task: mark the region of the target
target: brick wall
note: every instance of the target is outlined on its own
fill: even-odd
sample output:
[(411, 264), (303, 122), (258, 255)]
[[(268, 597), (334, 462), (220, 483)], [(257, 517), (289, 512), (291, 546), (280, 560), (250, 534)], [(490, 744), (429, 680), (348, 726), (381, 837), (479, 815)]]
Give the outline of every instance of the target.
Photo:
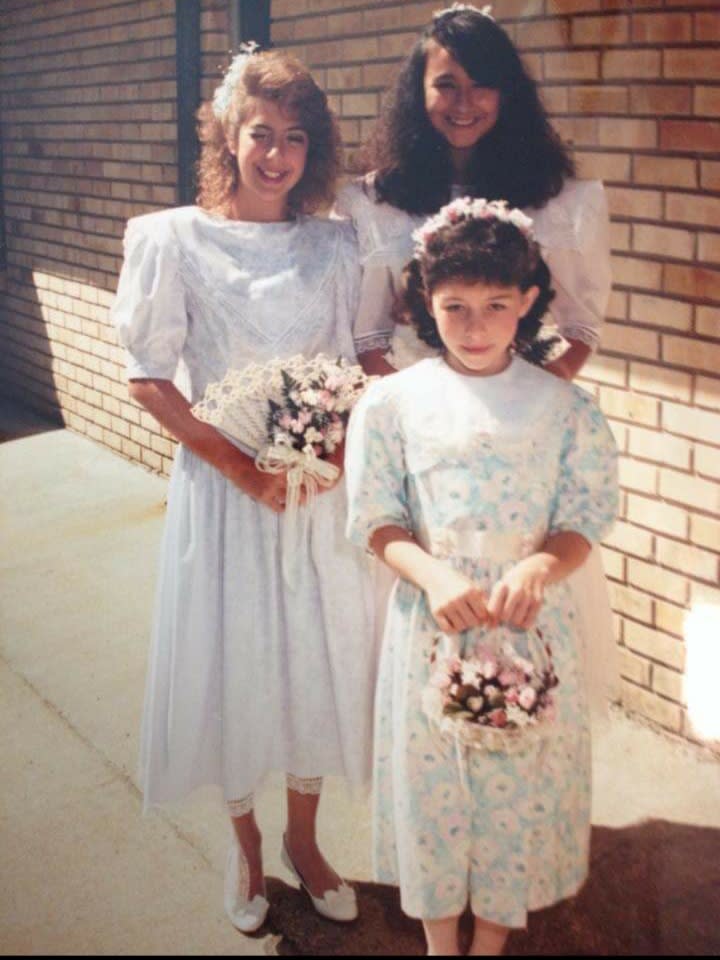
[[(672, 731), (693, 738), (685, 708), (682, 679), (685, 660), (682, 617), (687, 606), (705, 597), (719, 602), (718, 569), (720, 542), (720, 162), (720, 23), (716, 0), (495, 0), (494, 12), (523, 52), (558, 129), (573, 146), (582, 176), (606, 180), (612, 213), (615, 285), (600, 353), (589, 363), (583, 385), (596, 395), (612, 423), (621, 451), (622, 514), (604, 552), (612, 591), (622, 663), (622, 698), (627, 707)], [(273, 0), (274, 43), (292, 50), (314, 68), (339, 113), (350, 156), (370, 131), (384, 90), (420, 27), (442, 3), (341, 0)]]
[[(8, 263), (0, 284), (0, 393), (16, 398), (152, 469), (167, 471), (174, 448), (168, 438), (159, 433), (152, 419), (129, 400), (124, 373), (125, 359), (108, 318), (121, 261), (121, 237), (128, 217), (175, 204), (177, 187), (175, 25), (175, 0), (144, 0), (140, 2), (103, 2), (99, 0), (5, 0), (0, 35), (0, 108)], [(226, 4), (205, 0), (202, 17), (203, 71), (217, 75), (228, 48)], [(207, 96), (214, 80), (203, 77), (203, 92)]]
[[(681, 692), (685, 655), (682, 622), (685, 607), (705, 597), (719, 602), (720, 496), (720, 175), (720, 25), (714, 0), (496, 0), (495, 13), (521, 47), (560, 132), (572, 144), (583, 175), (606, 180), (612, 209), (615, 285), (601, 352), (590, 364), (584, 381), (611, 419), (621, 448), (622, 518), (605, 548), (623, 661), (623, 700), (629, 708), (675, 732), (692, 737)], [(0, 37), (0, 112), (9, 268), (0, 273), (0, 301), (3, 347), (0, 358), (0, 389), (48, 412), (60, 412), (69, 426), (154, 469), (167, 471), (173, 446), (127, 397), (122, 356), (107, 318), (120, 261), (120, 239), (127, 216), (175, 203), (176, 172), (174, 3), (170, 0), (102, 3), (98, 0), (5, 0)], [(351, 156), (367, 135), (398, 63), (441, 0), (272, 0), (273, 40), (306, 60), (332, 97)], [(211, 93), (229, 45), (226, 0), (203, 0), (203, 95)]]

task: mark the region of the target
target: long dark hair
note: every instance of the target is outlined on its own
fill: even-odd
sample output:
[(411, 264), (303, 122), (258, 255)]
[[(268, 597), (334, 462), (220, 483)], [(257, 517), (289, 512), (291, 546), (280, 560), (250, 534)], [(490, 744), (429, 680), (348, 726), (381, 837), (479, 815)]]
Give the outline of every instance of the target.
[(515, 225), (496, 219), (473, 218), (442, 226), (425, 242), (425, 249), (404, 268), (401, 289), (395, 306), (396, 320), (412, 325), (423, 342), (436, 349), (444, 348), (436, 323), (428, 308), (429, 299), (436, 288), (444, 282), (460, 280), (471, 284), (479, 282), (506, 287), (517, 287), (524, 292), (536, 285), (540, 291), (535, 301), (519, 323), (514, 343), (516, 353), (533, 363), (542, 365), (558, 342), (556, 338), (541, 335), (543, 319), (555, 295), (551, 287), (550, 273), (535, 242), (527, 239)]
[(428, 44), (432, 39), (447, 50), (477, 84), (500, 91), (500, 115), (495, 125), (475, 146), (467, 174), (466, 191), (472, 196), (506, 200), (515, 207), (541, 207), (561, 191), (565, 179), (575, 173), (573, 160), (547, 118), (535, 84), (526, 71), (511, 40), (498, 24), (477, 10), (451, 10), (435, 18), (418, 41), (403, 66), (381, 114), (366, 152), (368, 167), (376, 170), (375, 186), (378, 198), (410, 213), (432, 213), (449, 201), (452, 173), (450, 145), (431, 125), (425, 106), (424, 83)]

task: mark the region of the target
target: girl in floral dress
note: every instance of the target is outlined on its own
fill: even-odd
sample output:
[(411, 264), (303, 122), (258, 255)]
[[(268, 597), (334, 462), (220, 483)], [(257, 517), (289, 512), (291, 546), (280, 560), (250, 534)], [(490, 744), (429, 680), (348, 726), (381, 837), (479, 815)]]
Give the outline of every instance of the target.
[[(458, 919), (469, 901), (476, 918), (472, 954), (500, 952), (509, 928), (525, 926), (528, 913), (575, 894), (587, 875), (590, 827), (590, 763), (588, 721), (573, 606), (565, 579), (613, 523), (617, 496), (615, 446), (605, 420), (588, 394), (527, 361), (543, 356), (535, 337), (551, 297), (548, 271), (532, 238), (531, 223), (519, 210), (467, 199), (455, 201), (425, 226), (407, 273), (402, 305), (420, 338), (441, 352), (371, 386), (352, 416), (346, 457), (350, 537), (375, 553), (400, 576), (390, 601), (381, 662), (376, 722), (374, 825), (374, 861), (377, 880), (399, 884), (404, 911), (423, 920), (431, 954), (457, 954)], [(466, 652), (482, 639), (500, 645), (509, 639), (521, 655), (528, 656), (529, 630), (536, 625), (551, 646), (559, 685), (554, 692), (556, 715), (549, 738), (517, 755), (470, 750), (458, 758), (456, 745), (441, 738), (423, 714), (422, 698), (437, 630), (458, 635)]]
[[(358, 252), (353, 226), (308, 215), (332, 200), (340, 150), (336, 126), (325, 97), (305, 68), (290, 56), (275, 52), (237, 57), (214, 98), (201, 112), (202, 153), (198, 205), (153, 213), (129, 221), (125, 239), (125, 258), (113, 316), (129, 356), (130, 395), (180, 442), (171, 480), (142, 733), (141, 775), (146, 807), (180, 800), (202, 784), (220, 785), (234, 829), (227, 861), (225, 908), (236, 928), (249, 932), (263, 923), (268, 907), (263, 878), (260, 832), (254, 816), (254, 793), (270, 770), (288, 774), (288, 825), (283, 854), (322, 914), (345, 922), (357, 916), (355, 895), (324, 860), (316, 842), (315, 821), (323, 776), (334, 774), (360, 785), (369, 780), (376, 659), (372, 638), (372, 596), (363, 559), (344, 539), (345, 502), (342, 487), (320, 488), (292, 588), (282, 576), (286, 474), (260, 473), (250, 455), (213, 427), (194, 418), (189, 408), (230, 369), (301, 354), (355, 358), (374, 337), (354, 324), (359, 288)], [(180, 363), (188, 376), (190, 399), (182, 395), (172, 382)]]

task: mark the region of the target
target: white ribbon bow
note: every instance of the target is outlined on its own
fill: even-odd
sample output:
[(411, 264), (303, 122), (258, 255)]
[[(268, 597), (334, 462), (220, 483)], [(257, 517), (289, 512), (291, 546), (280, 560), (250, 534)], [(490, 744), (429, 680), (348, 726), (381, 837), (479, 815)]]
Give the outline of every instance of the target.
[[(291, 560), (296, 560), (303, 544), (307, 543), (311, 513), (319, 487), (332, 487), (341, 472), (337, 466), (311, 452), (300, 451), (288, 446), (275, 445), (267, 448), (256, 456), (255, 464), (260, 471), (274, 474), (287, 473), (287, 493), (284, 523), (287, 533), (283, 551), (282, 564), (285, 581), (291, 587), (295, 586), (295, 567), (291, 565)], [(301, 493), (304, 486), (307, 494), (302, 526), (298, 525)]]

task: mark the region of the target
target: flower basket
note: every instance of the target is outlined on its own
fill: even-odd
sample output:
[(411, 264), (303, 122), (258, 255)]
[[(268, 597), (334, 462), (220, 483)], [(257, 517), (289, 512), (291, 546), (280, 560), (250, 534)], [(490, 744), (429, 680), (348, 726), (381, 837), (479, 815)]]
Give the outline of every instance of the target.
[(431, 676), (422, 696), (423, 709), (431, 724), (440, 734), (461, 746), (490, 752), (521, 753), (531, 749), (551, 732), (555, 713), (552, 691), (559, 683), (554, 671), (550, 645), (546, 644), (539, 628), (528, 633), (528, 657), (521, 657), (511, 643), (506, 643), (499, 652), (486, 642), (480, 642), (470, 656), (459, 656), (457, 639), (440, 633), (434, 638)]

